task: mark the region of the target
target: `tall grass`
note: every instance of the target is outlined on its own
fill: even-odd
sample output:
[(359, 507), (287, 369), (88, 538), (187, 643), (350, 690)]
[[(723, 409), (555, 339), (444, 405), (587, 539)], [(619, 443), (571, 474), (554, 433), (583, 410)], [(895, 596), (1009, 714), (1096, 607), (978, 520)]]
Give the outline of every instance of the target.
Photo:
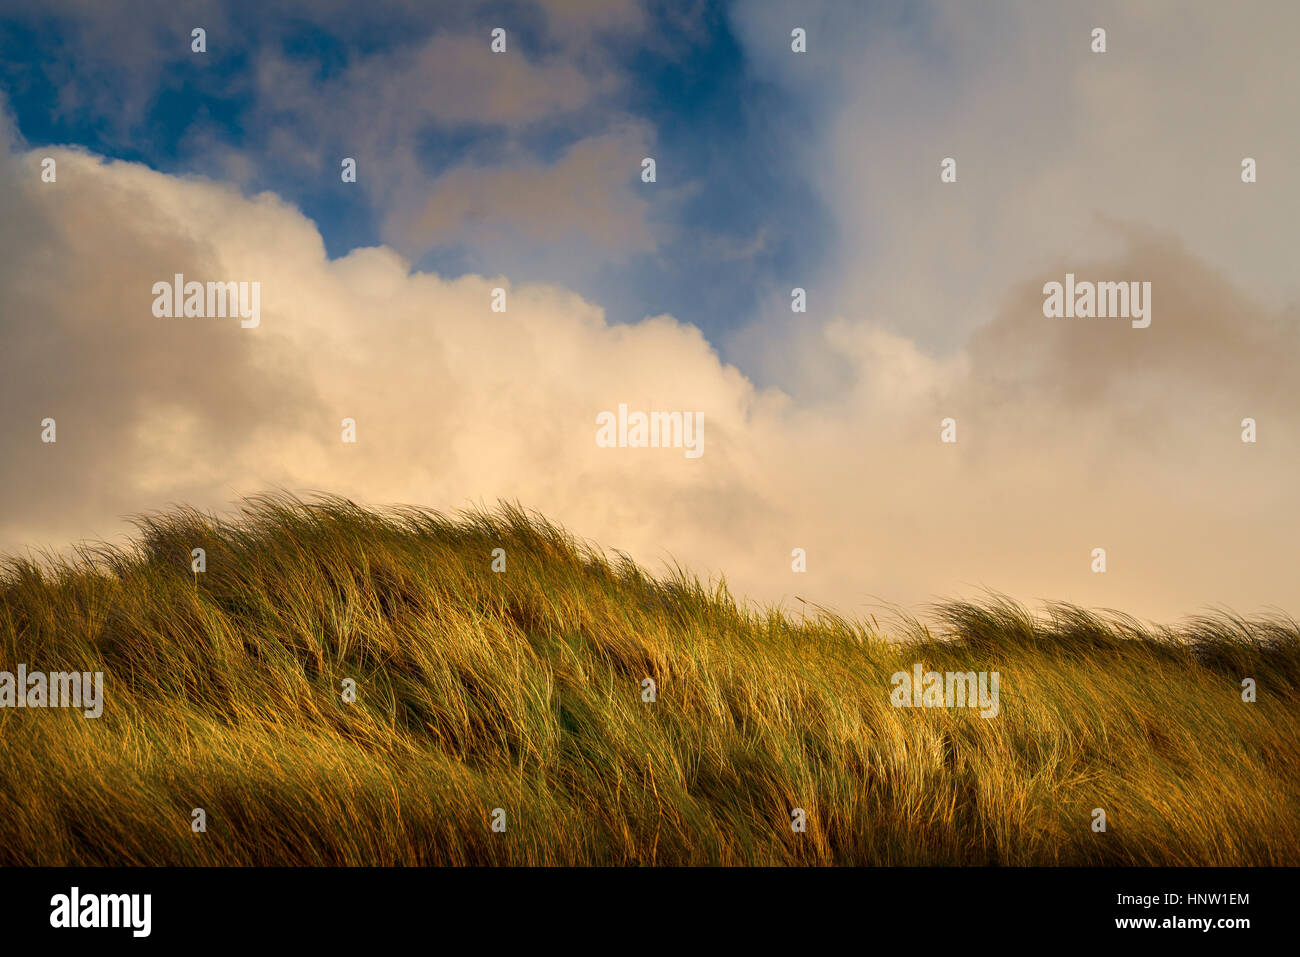
[[(106, 707), (98, 720), (72, 710), (0, 710), (0, 862), (7, 864), (1292, 864), (1300, 862), (1300, 634), (1295, 621), (1206, 616), (1168, 630), (1062, 605), (1036, 617), (1004, 598), (942, 606), (925, 623), (899, 618), (885, 636), (874, 625), (823, 614), (805, 621), (750, 607), (680, 571), (661, 578), (576, 542), (547, 521), (514, 508), (450, 518), (419, 509), (368, 510), (334, 497), (309, 504), (284, 495), (250, 499), (232, 521), (182, 508), (142, 519), (131, 546), (83, 548), (69, 560), (9, 558), (0, 574), (0, 670), (104, 671)], [(1001, 713), (987, 720), (971, 709), (891, 707), (890, 676), (919, 662), (935, 671), (999, 671)], [(191, 548), (206, 549), (207, 572), (190, 573)], [(1258, 702), (1241, 701), (1244, 677), (1258, 682)], [(191, 830), (192, 809), (205, 809), (207, 833)], [(807, 832), (791, 830), (792, 809), (805, 809)], [(341, 700), (343, 678), (356, 680), (356, 703)], [(492, 572), (492, 549), (506, 550), (506, 572)], [(1107, 831), (1094, 832), (1092, 809), (1105, 809)], [(657, 701), (642, 701), (644, 678), (657, 683)], [(491, 830), (494, 808), (505, 810), (506, 832)]]

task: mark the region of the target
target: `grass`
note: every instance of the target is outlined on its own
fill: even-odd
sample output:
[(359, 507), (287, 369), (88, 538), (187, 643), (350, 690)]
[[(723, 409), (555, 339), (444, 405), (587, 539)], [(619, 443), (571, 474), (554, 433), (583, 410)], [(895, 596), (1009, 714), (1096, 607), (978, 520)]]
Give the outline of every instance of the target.
[[(1168, 629), (1059, 604), (1036, 616), (1004, 598), (940, 606), (924, 622), (900, 617), (883, 633), (871, 622), (756, 610), (681, 571), (655, 578), (622, 557), (610, 558), (516, 507), (450, 518), (418, 509), (368, 510), (334, 497), (311, 503), (272, 495), (249, 500), (232, 521), (181, 508), (138, 520), (139, 534), (126, 548), (84, 547), (72, 558), (9, 558), (0, 572), (0, 669), (104, 671), (106, 708), (98, 720), (71, 709), (0, 709), (0, 864), (112, 864), (779, 864), (1298, 864), (1300, 857), (1300, 632), (1294, 620), (1203, 616)], [(890, 676), (919, 662), (936, 671), (999, 671), (1000, 714), (987, 720), (969, 708), (892, 708)], [(190, 573), (191, 549), (206, 549), (207, 571)], [(1258, 702), (1242, 702), (1242, 678), (1258, 682)], [(191, 830), (193, 808), (205, 809), (207, 832)], [(793, 808), (806, 811), (807, 832), (791, 829)], [(1107, 831), (1093, 831), (1093, 808), (1106, 810)], [(656, 681), (657, 701), (641, 700), (645, 677)], [(356, 681), (356, 702), (342, 701), (343, 679)], [(505, 810), (505, 833), (491, 830), (494, 808)], [(505, 549), (506, 571), (492, 571), (494, 548)]]

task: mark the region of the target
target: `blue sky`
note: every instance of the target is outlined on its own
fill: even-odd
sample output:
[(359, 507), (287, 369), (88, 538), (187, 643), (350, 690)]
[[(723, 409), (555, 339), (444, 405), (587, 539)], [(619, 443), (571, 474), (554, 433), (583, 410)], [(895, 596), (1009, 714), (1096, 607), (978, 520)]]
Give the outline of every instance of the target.
[[(529, 122), (414, 122), (405, 144), (430, 180), (459, 165), (490, 165), (523, 155), (547, 165), (585, 137), (600, 134), (614, 118), (643, 125), (659, 168), (656, 185), (639, 183), (639, 155), (627, 155), (626, 189), (644, 200), (654, 247), (603, 254), (599, 247), (570, 251), (540, 242), (446, 241), (403, 249), (417, 268), (453, 277), (476, 270), (520, 281), (560, 281), (604, 307), (612, 322), (632, 322), (663, 312), (699, 326), (713, 343), (721, 343), (775, 296), (803, 283), (824, 259), (835, 230), (825, 205), (803, 170), (798, 147), (814, 138), (814, 110), (751, 67), (722, 4), (701, 4), (696, 15), (683, 18), (680, 4), (648, 7), (636, 29), (606, 32), (571, 57), (586, 75), (617, 74), (617, 85), (583, 109), (558, 111)], [(30, 145), (76, 144), (109, 157), (141, 162), (166, 173), (223, 175), (213, 158), (219, 147), (239, 154), (248, 166), (243, 191), (273, 190), (317, 222), (331, 257), (385, 241), (383, 200), (374, 193), (339, 181), (336, 164), (310, 171), (297, 161), (293, 131), (313, 124), (313, 116), (265, 103), (256, 73), (263, 56), (276, 55), (324, 84), (345, 77), (358, 62), (418, 49), (439, 32), (483, 43), (495, 23), (508, 27), (512, 56), (565, 58), (573, 47), (551, 35), (543, 9), (531, 4), (440, 5), (436, 17), (381, 3), (367, 5), (367, 17), (330, 17), (310, 22), (282, 4), (259, 4), (255, 22), (249, 10), (209, 27), (207, 56), (190, 54), (183, 24), (203, 20), (202, 14), (162, 22), (115, 20), (107, 37), (70, 17), (40, 14), (6, 19), (0, 38), (0, 82), (22, 134)], [(347, 118), (336, 117), (338, 125), (318, 143), (325, 153), (356, 155), (363, 177), (375, 169), (374, 158), (349, 146)]]

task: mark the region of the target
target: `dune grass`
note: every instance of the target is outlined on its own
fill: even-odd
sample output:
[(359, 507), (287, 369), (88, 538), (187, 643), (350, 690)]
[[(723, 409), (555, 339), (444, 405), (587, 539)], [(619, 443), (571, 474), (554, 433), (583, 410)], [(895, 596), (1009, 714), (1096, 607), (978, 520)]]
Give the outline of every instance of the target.
[[(97, 720), (73, 710), (0, 710), (0, 864), (1005, 864), (1298, 864), (1300, 857), (1300, 632), (1294, 620), (1206, 616), (1164, 629), (1060, 604), (1034, 616), (1005, 598), (942, 606), (924, 622), (898, 618), (888, 625), (756, 610), (680, 571), (660, 578), (578, 542), (541, 518), (512, 508), (451, 518), (418, 509), (368, 510), (333, 497), (311, 503), (273, 495), (250, 500), (233, 520), (181, 508), (141, 519), (130, 546), (83, 548), (70, 560), (9, 558), (0, 574), (0, 670), (104, 671), (106, 706)], [(1000, 713), (989, 719), (968, 708), (893, 708), (889, 676), (921, 662), (926, 670), (1000, 673)], [(206, 549), (207, 571), (190, 573), (191, 549)], [(1242, 702), (1241, 680), (1257, 681), (1258, 701)], [(205, 810), (206, 833), (191, 830), (193, 808)], [(1105, 809), (1107, 831), (1093, 831), (1093, 808)], [(356, 702), (342, 700), (343, 679), (356, 681)], [(794, 808), (805, 810), (806, 832), (791, 829)], [(494, 548), (505, 549), (506, 571), (492, 571)], [(654, 679), (657, 701), (643, 701), (644, 678)], [(495, 808), (504, 810), (505, 832), (491, 830)]]

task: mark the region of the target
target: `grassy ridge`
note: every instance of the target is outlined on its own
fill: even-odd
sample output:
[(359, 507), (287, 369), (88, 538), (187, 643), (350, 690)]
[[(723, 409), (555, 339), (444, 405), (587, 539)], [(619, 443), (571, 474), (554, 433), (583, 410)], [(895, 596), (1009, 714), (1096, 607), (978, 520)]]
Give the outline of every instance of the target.
[[(754, 612), (681, 572), (661, 579), (584, 547), (545, 521), (513, 509), (452, 519), (418, 509), (371, 511), (334, 498), (310, 505), (283, 497), (259, 497), (231, 522), (183, 509), (144, 519), (130, 548), (97, 548), (55, 565), (10, 558), (0, 575), (0, 669), (105, 671), (105, 714), (93, 721), (72, 710), (0, 710), (0, 862), (7, 864), (969, 863), (1300, 864), (1300, 630), (1292, 620), (1192, 619), (1173, 633), (1060, 605), (1038, 620), (1006, 600), (944, 606), (927, 625), (902, 620), (888, 641), (872, 627), (825, 614), (804, 624), (773, 611)], [(936, 671), (999, 671), (1000, 715), (986, 720), (970, 709), (894, 709), (888, 678), (918, 662)], [(190, 573), (191, 548), (207, 550), (207, 572)], [(1258, 681), (1259, 701), (1241, 702), (1241, 678)], [(791, 808), (806, 809), (807, 833), (791, 831)], [(206, 810), (207, 833), (191, 832), (191, 809)], [(506, 809), (507, 832), (491, 832), (492, 808)], [(1094, 807), (1106, 809), (1108, 832), (1091, 831)], [(358, 701), (342, 702), (342, 679), (356, 679)], [(492, 549), (506, 549), (507, 571), (491, 571)], [(643, 703), (641, 681), (654, 678), (659, 700)]]

